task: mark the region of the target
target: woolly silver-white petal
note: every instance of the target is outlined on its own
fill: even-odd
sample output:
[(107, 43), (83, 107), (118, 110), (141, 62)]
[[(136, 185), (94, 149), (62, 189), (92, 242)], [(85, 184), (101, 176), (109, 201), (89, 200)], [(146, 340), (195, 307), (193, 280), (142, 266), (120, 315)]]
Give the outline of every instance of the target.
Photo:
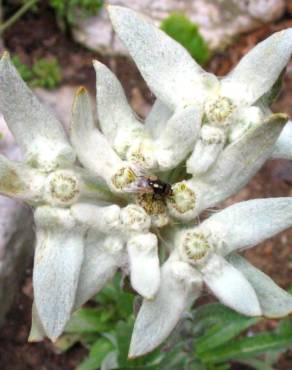
[(225, 256), (235, 250), (254, 246), (282, 231), (292, 226), (292, 197), (284, 197), (280, 198), (274, 198), (258, 199), (241, 202), (233, 205), (213, 215), (199, 226), (203, 233), (212, 235), (212, 239), (214, 243), (218, 242), (219, 246), (219, 252)]
[(64, 131), (61, 125), (49, 110), (41, 104), (21, 78), (11, 62), (8, 54), (5, 53), (0, 62), (0, 109), (10, 129), (18, 144), (24, 152), (27, 161), (34, 167), (38, 167), (42, 170), (47, 171), (60, 167), (71, 165), (75, 160), (75, 154), (68, 142)]
[[(199, 66), (182, 46), (152, 24), (151, 21), (144, 16), (130, 9), (117, 6), (109, 6), (108, 9), (113, 26), (118, 35), (125, 45), (136, 63), (142, 75), (149, 86), (151, 91), (162, 101), (171, 108), (182, 106), (195, 101), (202, 102), (209, 85), (213, 85), (213, 80), (216, 81), (215, 77), (208, 74)], [(197, 87), (200, 85), (201, 89)]]
[(253, 126), (256, 126), (267, 117), (273, 113), (265, 106), (261, 105), (261, 107), (257, 106), (251, 106), (243, 108), (240, 108), (235, 116), (235, 118), (230, 127), (230, 131), (228, 135), (229, 141), (233, 142), (237, 140), (248, 130)]
[(252, 286), (241, 272), (235, 268), (222, 257), (220, 255), (212, 254), (204, 266), (200, 268), (203, 275), (203, 279), (207, 286), (222, 303), (240, 313), (249, 316), (260, 316), (262, 312), (255, 291)]
[(116, 205), (100, 206), (95, 204), (81, 203), (77, 203), (71, 207), (72, 216), (81, 223), (102, 233), (109, 233), (120, 226), (120, 207)]
[(197, 196), (197, 206), (196, 208), (197, 214), (201, 212), (205, 209), (215, 205), (234, 194), (244, 186), (261, 167), (270, 156), (273, 150), (273, 147), (281, 131), (287, 120), (287, 116), (282, 114), (274, 114), (255, 126), (253, 126), (248, 130), (237, 140), (228, 145), (219, 156), (216, 165), (212, 166), (208, 172), (200, 177), (189, 180), (188, 183)]
[(283, 70), (286, 66), (291, 56), (292, 48), (292, 28), (289, 28), (275, 33), (257, 45), (241, 59), (237, 66), (221, 81), (221, 94), (228, 97), (239, 104), (251, 105), (269, 91), (276, 81)]
[(76, 222), (70, 214), (70, 210), (54, 208), (44, 206), (37, 208), (35, 214), (37, 242), (34, 261), (33, 280), (34, 292), (36, 308), (43, 327), (47, 335), (51, 340), (55, 341), (62, 332), (66, 324), (70, 317), (74, 304), (80, 270), (83, 258), (83, 248), (84, 246), (82, 229), (77, 226)]
[(200, 293), (201, 285), (201, 279), (197, 272), (186, 263), (177, 261), (170, 257), (162, 267), (161, 272), (161, 284), (154, 300), (148, 300), (144, 299), (143, 303), (136, 319), (132, 336), (129, 353), (130, 358), (141, 356), (151, 351), (162, 343), (168, 336), (177, 324), (183, 313), (187, 309), (190, 297), (197, 298)]
[(87, 92), (84, 88), (80, 88), (77, 92), (73, 106), (72, 121), (70, 135), (71, 140), (77, 152), (78, 158), (83, 165), (97, 175), (105, 180), (112, 189), (112, 176), (122, 168), (125, 167), (124, 163), (111, 147), (106, 139), (95, 126), (92, 113), (89, 96)]
[(195, 106), (187, 106), (182, 109), (178, 109), (165, 125), (164, 129), (161, 134), (157, 139), (155, 143), (156, 155), (160, 170), (167, 170), (173, 168), (183, 161), (193, 148), (199, 133), (201, 121), (201, 114)]
[(278, 318), (286, 316), (292, 313), (292, 295), (288, 293), (284, 290), (275, 284), (272, 279), (262, 272), (253, 266), (246, 260), (242, 257), (233, 253), (232, 255), (228, 256), (227, 259), (234, 267), (243, 273), (246, 278), (250, 283), (253, 287), (257, 295), (262, 311), (263, 315), (270, 318)]
[(119, 81), (113, 73), (103, 64), (95, 60), (93, 63), (96, 73), (96, 97), (98, 118), (101, 129), (108, 141), (117, 151), (121, 155), (125, 155), (125, 153), (132, 141), (134, 139), (143, 132), (144, 127), (140, 121), (136, 117), (129, 105), (123, 89)]
[(273, 114), (265, 120), (252, 127), (248, 130), (237, 140), (226, 146), (217, 159), (216, 164), (212, 165), (206, 173), (193, 177), (189, 180), (177, 183), (172, 187), (173, 193), (172, 197), (168, 199), (167, 203), (170, 214), (174, 217), (185, 221), (193, 219), (206, 209), (214, 206), (234, 194), (243, 187), (260, 168), (270, 156), (274, 145), (283, 127), (287, 120), (287, 116), (283, 114)]
[(211, 126), (206, 124), (202, 126), (200, 134), (200, 139), (196, 143), (192, 155), (188, 159), (186, 163), (187, 165), (187, 172), (195, 176), (205, 173), (211, 166), (214, 163), (221, 152), (224, 146), (226, 138), (221, 128)]
[(271, 156), (272, 159), (285, 159), (292, 160), (292, 121), (288, 121), (286, 124), (274, 146), (274, 150)]
[(77, 309), (101, 290), (104, 286), (114, 275), (118, 268), (121, 261), (123, 246), (123, 244), (120, 238), (108, 236), (104, 234), (98, 233), (94, 230), (89, 232), (85, 240), (84, 257), (81, 268), (74, 306), (74, 309)]
[(4, 195), (12, 197), (29, 202), (33, 204), (37, 202), (42, 199), (43, 193), (43, 189), (45, 178), (41, 173), (35, 170), (24, 164), (12, 161), (1, 155), (0, 156), (0, 193)]
[(158, 254), (157, 238), (154, 234), (148, 233), (146, 234), (142, 234), (136, 235), (130, 238), (127, 244), (127, 248), (131, 274), (131, 285), (137, 292), (147, 299), (153, 299), (159, 287), (160, 281), (160, 270)]
[(173, 113), (163, 102), (158, 99), (157, 98), (145, 120), (145, 129), (153, 139), (157, 139), (161, 134), (163, 131), (165, 127), (166, 122), (169, 120)]

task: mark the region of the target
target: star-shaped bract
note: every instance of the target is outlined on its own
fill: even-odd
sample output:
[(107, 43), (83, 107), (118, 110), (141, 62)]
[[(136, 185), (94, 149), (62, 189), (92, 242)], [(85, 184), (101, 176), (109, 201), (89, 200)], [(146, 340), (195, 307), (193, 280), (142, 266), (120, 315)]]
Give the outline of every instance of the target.
[(129, 357), (139, 356), (151, 351), (164, 341), (173, 329), (190, 303), (199, 296), (203, 282), (222, 303), (242, 314), (250, 316), (263, 316), (274, 318), (285, 316), (292, 313), (292, 296), (276, 285), (270, 278), (250, 264), (235, 252), (252, 247), (270, 237), (292, 226), (292, 198), (269, 198), (246, 201), (233, 205), (215, 214), (203, 222), (199, 226), (183, 228), (173, 233), (170, 242), (175, 247), (162, 267), (162, 272), (160, 288), (154, 300), (144, 300), (136, 320), (130, 348)]

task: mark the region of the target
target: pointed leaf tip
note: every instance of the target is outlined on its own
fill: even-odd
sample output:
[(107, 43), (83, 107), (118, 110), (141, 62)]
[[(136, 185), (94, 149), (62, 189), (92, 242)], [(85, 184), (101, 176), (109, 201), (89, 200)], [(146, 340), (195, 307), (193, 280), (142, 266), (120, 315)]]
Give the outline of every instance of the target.
[(285, 125), (288, 122), (289, 118), (287, 114), (283, 113), (274, 113), (267, 117), (268, 118), (264, 121), (269, 124), (269, 123), (273, 123)]
[(77, 89), (76, 94), (77, 96), (80, 95), (87, 93), (88, 93), (87, 89), (83, 86), (81, 86)]
[(4, 51), (1, 57), (1, 61), (4, 60), (2, 61), (9, 60), (10, 60), (10, 53), (8, 51)]
[(92, 61), (92, 63), (95, 69), (96, 69), (101, 66), (102, 66), (102, 63), (95, 59), (95, 60)]
[[(140, 71), (143, 77), (153, 93), (168, 106), (174, 109), (179, 106), (184, 106), (192, 101), (201, 102), (206, 91), (203, 81), (207, 75), (182, 46), (160, 29), (153, 24), (152, 20), (140, 13), (128, 8), (116, 6), (109, 8), (109, 15), (114, 28), (119, 38), (125, 45)], [(202, 89), (198, 95), (198, 84), (202, 84)]]

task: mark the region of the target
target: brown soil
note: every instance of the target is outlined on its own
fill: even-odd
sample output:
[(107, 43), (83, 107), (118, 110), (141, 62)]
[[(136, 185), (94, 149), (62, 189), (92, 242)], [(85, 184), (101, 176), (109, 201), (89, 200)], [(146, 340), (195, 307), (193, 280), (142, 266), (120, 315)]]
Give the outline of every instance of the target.
[[(54, 14), (46, 5), (45, 0), (41, 6), (41, 10), (38, 14), (31, 13), (26, 16), (7, 31), (4, 38), (5, 45), (10, 52), (18, 54), (22, 61), (31, 65), (33, 61), (41, 57), (55, 56), (61, 64), (63, 72), (63, 84), (80, 85), (86, 86), (90, 91), (94, 92), (95, 77), (92, 65), (92, 59), (97, 58), (111, 67), (115, 72), (125, 87), (128, 97), (132, 98), (137, 92), (137, 86), (143, 99), (148, 102), (152, 102), (153, 98), (142, 79), (135, 66), (125, 58), (107, 58), (86, 50), (72, 41), (68, 35), (60, 32), (55, 20)], [(56, 354), (52, 345), (48, 341), (37, 344), (27, 344), (27, 338), (30, 324), (31, 306), (31, 271), (28, 270), (24, 283), (7, 318), (5, 326), (0, 330), (0, 369), (5, 370), (67, 370), (74, 369), (87, 352), (78, 345), (64, 354)], [(285, 288), (291, 288), (292, 274), (292, 229), (246, 252), (246, 257), (258, 267), (267, 273), (279, 284)], [(273, 161), (266, 164), (263, 168), (254, 178), (247, 187), (225, 204), (229, 204), (236, 201), (260, 197), (283, 196), (292, 195), (292, 163), (285, 161)], [(285, 19), (276, 23), (263, 27), (256, 31), (242, 37), (231, 47), (225, 52), (215, 56), (209, 64), (208, 69), (219, 75), (225, 75), (251, 47), (276, 30), (292, 26), (292, 20)], [(284, 86), (274, 110), (284, 111), (292, 116), (292, 69), (291, 64), (287, 70)], [(291, 369), (291, 353), (285, 353), (279, 362), (277, 369), (282, 370)], [(234, 364), (234, 369), (239, 370), (239, 366)], [(275, 321), (269, 324), (274, 325)]]
[(78, 364), (83, 359), (87, 352), (82, 346), (76, 346), (70, 350), (63, 354), (56, 353), (52, 344), (48, 341), (37, 343), (28, 343), (27, 340), (30, 328), (31, 314), (32, 296), (31, 269), (27, 269), (23, 285), (15, 300), (14, 304), (7, 317), (5, 325), (0, 331), (0, 366), (1, 370), (74, 370)]

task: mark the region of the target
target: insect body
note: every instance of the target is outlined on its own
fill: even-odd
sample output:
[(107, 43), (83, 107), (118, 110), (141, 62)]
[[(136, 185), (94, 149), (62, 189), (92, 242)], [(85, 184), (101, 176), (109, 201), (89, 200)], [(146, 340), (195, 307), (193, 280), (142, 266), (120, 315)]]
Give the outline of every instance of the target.
[(162, 196), (170, 196), (172, 193), (171, 185), (162, 181), (157, 178), (158, 179), (147, 178), (147, 182), (149, 187), (152, 189), (153, 189), (153, 193), (156, 195)]
[(154, 197), (158, 197), (163, 198), (172, 195), (172, 192), (171, 185), (167, 183), (162, 181), (156, 177), (155, 176), (151, 176), (149, 177), (139, 177), (137, 183), (137, 188), (138, 192), (143, 193), (153, 193)]

